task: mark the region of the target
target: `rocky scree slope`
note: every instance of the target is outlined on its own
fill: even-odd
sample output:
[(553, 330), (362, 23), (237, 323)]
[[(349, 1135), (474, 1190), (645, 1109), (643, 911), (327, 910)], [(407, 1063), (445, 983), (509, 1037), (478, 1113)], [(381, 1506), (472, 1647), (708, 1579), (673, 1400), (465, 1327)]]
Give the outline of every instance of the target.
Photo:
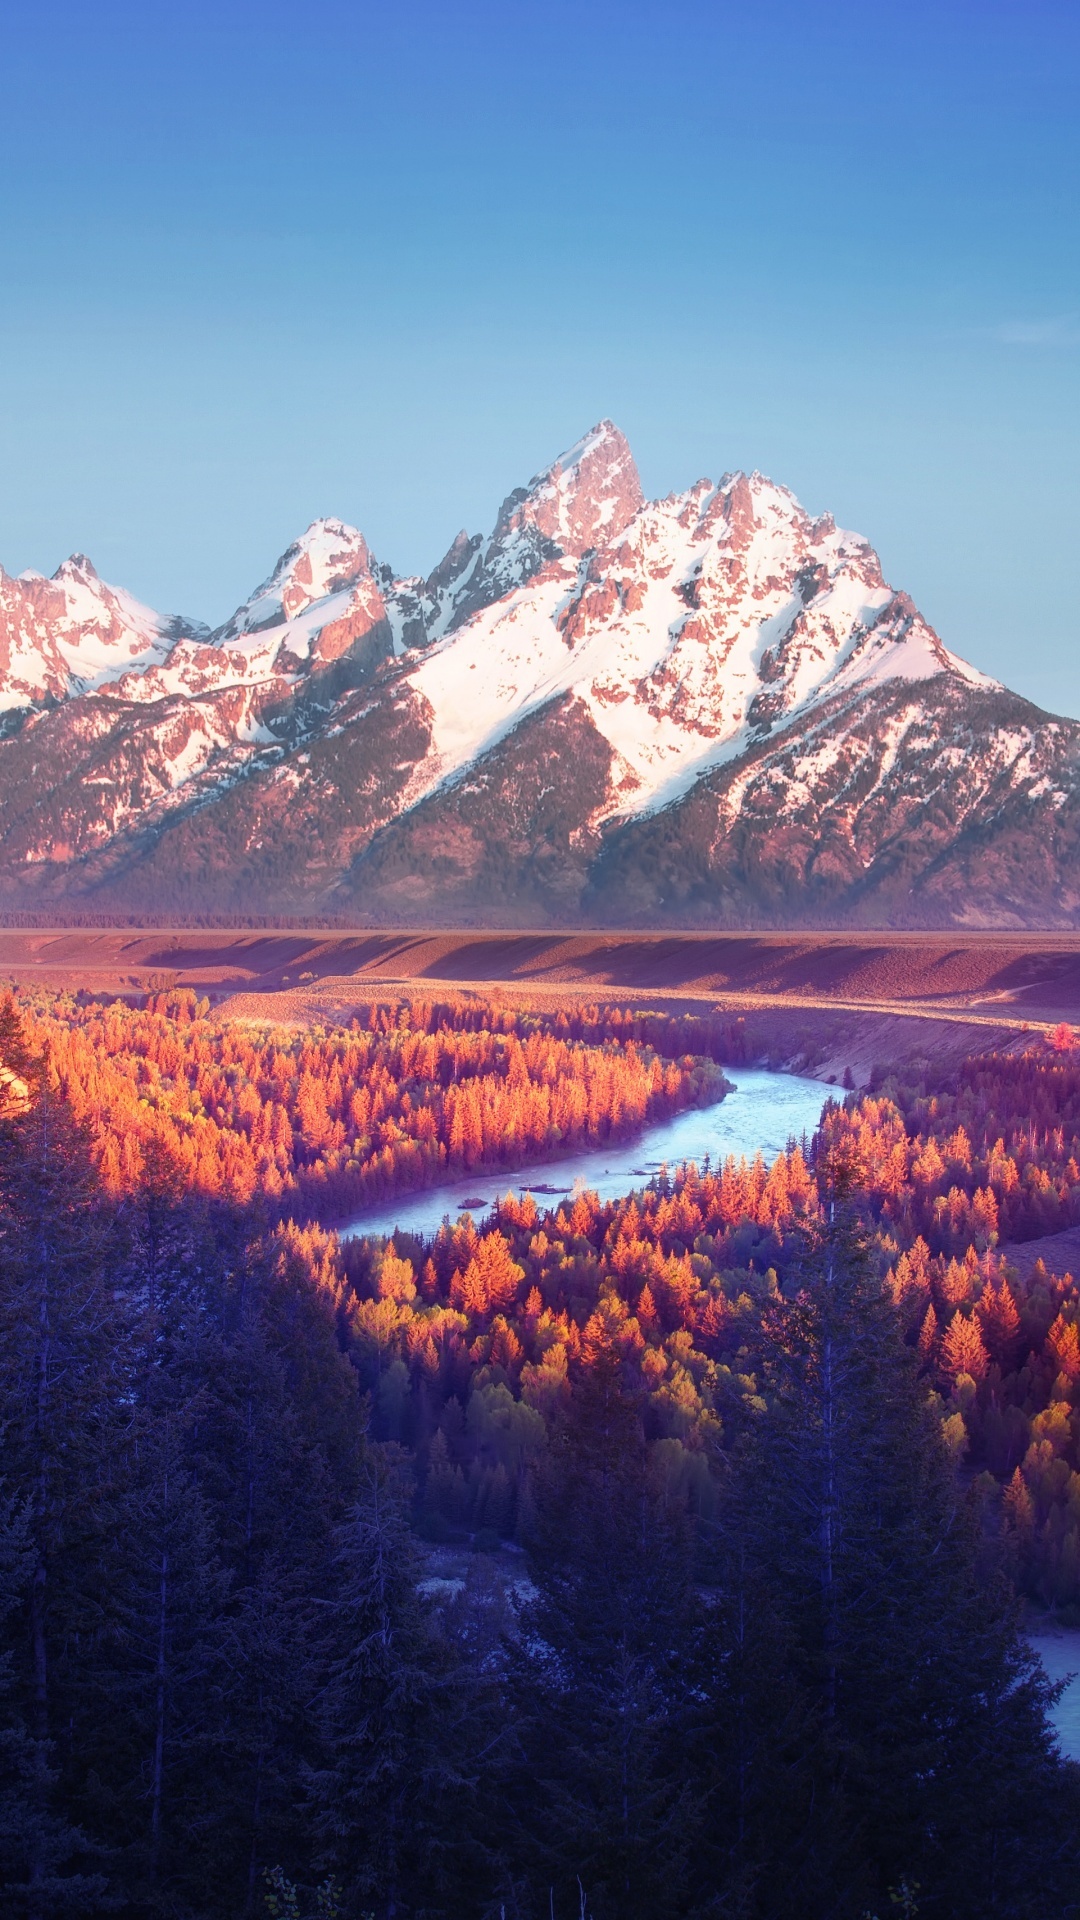
[(733, 474), (646, 502), (626, 439), (606, 420), (505, 503), (488, 538), (461, 533), (428, 578), (395, 576), (342, 521), (317, 520), (221, 628), (154, 615), (74, 556), (51, 578), (0, 575), (0, 905), (12, 911), (200, 918), (302, 913), (373, 923), (1032, 925), (1079, 923), (1080, 725), (1038, 711), (949, 652), (906, 596), (886, 584), (873, 548), (759, 474)]

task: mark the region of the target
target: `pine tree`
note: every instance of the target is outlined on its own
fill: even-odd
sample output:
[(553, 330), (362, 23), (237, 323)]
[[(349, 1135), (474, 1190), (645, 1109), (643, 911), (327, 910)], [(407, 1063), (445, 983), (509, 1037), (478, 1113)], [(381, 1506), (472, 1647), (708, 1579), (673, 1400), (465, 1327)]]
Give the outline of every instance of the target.
[(271, 1862), (307, 1859), (309, 1838), (303, 1818), (303, 1768), (316, 1755), (316, 1702), (321, 1676), (318, 1659), (320, 1621), (305, 1580), (284, 1568), (275, 1556), (266, 1554), (250, 1584), (236, 1597), (220, 1636), (220, 1680), (224, 1710), (216, 1744), (214, 1802), (209, 1827), (214, 1838), (204, 1845), (206, 1897), (230, 1916), (258, 1911), (261, 1879)]
[(27, 1575), (22, 1604), (10, 1615), (11, 1698), (31, 1743), (22, 1756), (34, 1758), (29, 1790), (33, 1813), (25, 1822), (25, 1910), (37, 1916), (97, 1906), (103, 1886), (90, 1843), (64, 1807), (64, 1786), (78, 1759), (74, 1751), (80, 1706), (82, 1628), (101, 1600), (98, 1547), (109, 1516), (110, 1459), (130, 1364), (130, 1333), (110, 1282), (109, 1264), (117, 1243), (90, 1164), (86, 1139), (60, 1101), (48, 1063), (30, 1058), (11, 1002), (0, 1008), (0, 1055), (5, 1065), (0, 1106), (0, 1418), (8, 1492), (22, 1528)]
[(26, 1508), (9, 1497), (0, 1499), (0, 1646), (6, 1650), (0, 1653), (0, 1889), (6, 1914), (94, 1911), (105, 1888), (102, 1876), (68, 1872), (73, 1852), (86, 1850), (84, 1841), (52, 1805), (56, 1783), (50, 1763), (50, 1750), (32, 1737), (19, 1693), (13, 1631), (16, 1617), (26, 1606), (35, 1563)]
[(951, 1320), (942, 1343), (940, 1358), (941, 1372), (951, 1384), (962, 1373), (978, 1381), (985, 1377), (989, 1363), (989, 1357), (981, 1337), (977, 1321), (957, 1311)]
[(354, 1373), (335, 1343), (333, 1301), (314, 1286), (301, 1249), (284, 1258), (274, 1239), (266, 1250), (256, 1247), (224, 1280), (209, 1328), (178, 1358), (198, 1399), (198, 1453), (202, 1483), (209, 1493), (216, 1538), (231, 1579), (231, 1596), (219, 1637), (219, 1723), (213, 1753), (213, 1794), (201, 1843), (206, 1907), (231, 1916), (257, 1907), (262, 1873), (271, 1864), (299, 1873), (311, 1857), (301, 1778), (318, 1757), (318, 1696), (326, 1678), (319, 1661), (333, 1581), (334, 1536), (356, 1495), (362, 1450), (361, 1409)]
[(652, 1484), (639, 1411), (623, 1391), (616, 1354), (599, 1345), (576, 1381), (569, 1407), (533, 1477), (528, 1565), (540, 1597), (523, 1619), (515, 1679), (521, 1759), (510, 1787), (533, 1907), (547, 1911), (548, 1888), (557, 1911), (577, 1912), (579, 1880), (592, 1916), (652, 1919), (682, 1911), (697, 1810), (685, 1763), (685, 1733), (691, 1717), (690, 1676), (698, 1620), (692, 1592), (690, 1540), (684, 1513), (665, 1509), (661, 1490)]
[[(906, 1881), (919, 1884), (920, 1913), (958, 1920), (997, 1913), (1043, 1919), (1067, 1911), (1067, 1889), (1077, 1861), (1073, 1791), (1068, 1773), (1055, 1758), (1046, 1712), (1054, 1693), (1020, 1636), (1008, 1594), (980, 1577), (974, 1520), (958, 1492), (892, 1308), (879, 1287), (853, 1205), (854, 1171), (840, 1160), (821, 1170), (831, 1190), (827, 1222), (803, 1262), (798, 1294), (777, 1304), (770, 1329), (771, 1401), (748, 1457), (743, 1493), (747, 1557), (785, 1624), (790, 1652), (775, 1685), (794, 1687), (811, 1708), (815, 1792), (806, 1845), (811, 1856), (826, 1850), (828, 1873), (804, 1887), (801, 1911), (856, 1916)], [(769, 1916), (790, 1910), (763, 1861), (754, 1912)], [(828, 1843), (839, 1802), (846, 1804), (851, 1836), (841, 1858)]]
[(777, 1589), (772, 1561), (761, 1549), (758, 1477), (741, 1444), (722, 1467), (722, 1503), (706, 1547), (705, 1572), (713, 1596), (700, 1644), (697, 1683), (706, 1706), (693, 1730), (690, 1756), (706, 1805), (694, 1861), (694, 1889), (701, 1911), (731, 1920), (758, 1920), (758, 1916), (827, 1912), (851, 1851), (852, 1820), (832, 1759), (822, 1702), (801, 1666), (797, 1615), (785, 1593)]
[[(361, 1447), (361, 1410), (354, 1372), (337, 1347), (333, 1292), (310, 1259), (327, 1237), (293, 1230), (251, 1243), (251, 1220), (229, 1207), (182, 1204), (158, 1269), (157, 1312), (146, 1316), (146, 1362), (139, 1379), (143, 1407), (132, 1434), (130, 1502), (148, 1518), (134, 1521), (109, 1578), (115, 1608), (119, 1596), (138, 1621), (156, 1597), (146, 1590), (146, 1556), (155, 1506), (152, 1457), (170, 1432), (174, 1453), (173, 1654), (161, 1790), (160, 1883), (181, 1886), (202, 1916), (256, 1911), (265, 1867), (300, 1872), (311, 1853), (303, 1815), (302, 1771), (317, 1754), (316, 1696), (324, 1678), (317, 1659), (330, 1587), (333, 1533), (355, 1495)], [(145, 1774), (146, 1672), (129, 1621), (122, 1621), (111, 1648), (117, 1663), (101, 1697), (126, 1700), (137, 1762), (119, 1801), (130, 1809), (134, 1780)], [(131, 1871), (147, 1859), (147, 1840), (128, 1825)]]
[(102, 1803), (109, 1808), (110, 1838), (121, 1851), (124, 1879), (151, 1911), (170, 1910), (180, 1888), (198, 1897), (204, 1868), (199, 1840), (215, 1798), (214, 1751), (219, 1738), (224, 1626), (228, 1581), (216, 1551), (210, 1511), (191, 1471), (184, 1422), (173, 1412), (137, 1421), (127, 1436), (124, 1480), (107, 1553), (105, 1614), (88, 1675), (96, 1778)]
[(329, 1656), (323, 1687), (322, 1764), (309, 1773), (310, 1819), (319, 1844), (320, 1869), (340, 1878), (349, 1915), (372, 1909), (381, 1917), (430, 1910), (455, 1883), (464, 1884), (462, 1857), (467, 1848), (475, 1778), (470, 1756), (472, 1716), (452, 1650), (419, 1590), (423, 1570), (410, 1522), (412, 1495), (398, 1448), (372, 1445), (363, 1464), (359, 1499), (338, 1535), (334, 1586), (329, 1612)]
[(34, 1781), (37, 1757), (16, 1696), (13, 1654), (9, 1639), (12, 1617), (24, 1604), (33, 1569), (26, 1512), (9, 1496), (0, 1498), (0, 1646), (6, 1649), (0, 1656), (0, 1872), (5, 1890), (14, 1879), (25, 1878), (30, 1854), (29, 1833), (34, 1817)]

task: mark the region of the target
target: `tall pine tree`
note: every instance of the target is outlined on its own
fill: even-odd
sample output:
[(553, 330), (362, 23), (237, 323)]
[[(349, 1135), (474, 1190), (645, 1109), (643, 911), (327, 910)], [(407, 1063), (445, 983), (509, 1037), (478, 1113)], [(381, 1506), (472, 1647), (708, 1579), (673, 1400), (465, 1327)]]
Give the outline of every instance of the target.
[(685, 1514), (670, 1509), (651, 1479), (640, 1412), (623, 1390), (617, 1354), (603, 1344), (592, 1349), (533, 1479), (529, 1566), (539, 1597), (524, 1615), (515, 1678), (519, 1761), (506, 1786), (512, 1814), (505, 1874), (525, 1912), (577, 1913), (582, 1889), (594, 1920), (655, 1920), (684, 1911), (698, 1808), (686, 1761), (686, 1736), (692, 1715), (691, 1663), (700, 1621), (692, 1587), (692, 1552)]
[(453, 1650), (420, 1590), (423, 1569), (411, 1523), (412, 1490), (398, 1448), (376, 1444), (365, 1455), (358, 1500), (338, 1535), (332, 1599), (328, 1611), (329, 1658), (324, 1675), (321, 1764), (309, 1776), (310, 1809), (322, 1867), (341, 1879), (348, 1915), (373, 1911), (382, 1920), (419, 1913), (468, 1912), (472, 1818), (477, 1778), (474, 1706)]
[[(769, 1329), (769, 1406), (741, 1470), (742, 1557), (775, 1625), (771, 1687), (756, 1679), (760, 1715), (774, 1717), (777, 1692), (797, 1700), (804, 1730), (793, 1757), (811, 1785), (804, 1825), (768, 1839), (754, 1863), (754, 1913), (771, 1917), (791, 1912), (787, 1860), (795, 1848), (802, 1878), (802, 1913), (856, 1917), (917, 1884), (920, 1914), (958, 1920), (998, 1914), (1043, 1920), (1073, 1912), (1077, 1863), (1075, 1772), (1058, 1762), (1046, 1713), (1054, 1693), (1022, 1638), (1010, 1594), (981, 1576), (973, 1515), (957, 1485), (891, 1305), (882, 1293), (854, 1205), (857, 1169), (838, 1160), (822, 1170), (828, 1187), (827, 1220), (807, 1250), (794, 1295), (776, 1304)], [(728, 1743), (732, 1698), (724, 1663), (715, 1707), (718, 1746)], [(775, 1765), (774, 1731), (761, 1742), (758, 1764)]]
[(64, 1106), (48, 1062), (30, 1057), (11, 1000), (0, 1006), (0, 1424), (7, 1491), (19, 1518), (23, 1582), (8, 1621), (11, 1709), (31, 1741), (22, 1760), (32, 1759), (24, 1832), (23, 1894), (7, 1893), (10, 1907), (40, 1916), (96, 1907), (103, 1884), (90, 1847), (66, 1806), (67, 1789), (78, 1768), (75, 1741), (81, 1706), (82, 1660), (88, 1627), (101, 1603), (100, 1546), (110, 1521), (111, 1456), (129, 1380), (131, 1329), (118, 1303), (109, 1268), (116, 1252), (112, 1218), (101, 1206), (85, 1137)]

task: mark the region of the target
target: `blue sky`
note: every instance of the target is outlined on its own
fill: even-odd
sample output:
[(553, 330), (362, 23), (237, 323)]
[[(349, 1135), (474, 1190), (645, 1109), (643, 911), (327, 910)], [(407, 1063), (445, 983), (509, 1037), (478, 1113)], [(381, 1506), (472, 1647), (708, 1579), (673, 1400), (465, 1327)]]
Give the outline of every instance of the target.
[(402, 570), (430, 568), (460, 525), (486, 529), (503, 495), (605, 413), (627, 431), (651, 495), (739, 466), (757, 467), (874, 540), (890, 579), (908, 589), (950, 645), (1048, 707), (1080, 714), (1079, 201), (1080, 8), (1072, 1), (716, 0), (342, 4), (340, 0), (173, 0), (171, 5), (7, 0), (0, 132), (0, 561), (50, 571), (74, 548), (157, 607), (223, 618), (313, 516), (336, 512), (363, 528), (377, 553)]

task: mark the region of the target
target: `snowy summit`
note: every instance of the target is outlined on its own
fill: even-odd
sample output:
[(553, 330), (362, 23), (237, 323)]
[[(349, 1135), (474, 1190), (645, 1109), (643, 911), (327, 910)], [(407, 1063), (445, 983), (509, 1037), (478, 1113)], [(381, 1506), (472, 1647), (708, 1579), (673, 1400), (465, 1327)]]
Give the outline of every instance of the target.
[[(361, 532), (334, 518), (316, 520), (217, 631), (151, 613), (74, 556), (51, 578), (0, 575), (0, 696), (8, 710), (6, 793), (18, 793), (23, 759), (59, 753), (72, 784), (47, 817), (24, 802), (0, 810), (0, 854), (22, 899), (46, 893), (180, 905), (179, 895), (230, 911), (274, 905), (383, 913), (709, 920), (857, 914), (952, 916), (991, 923), (1029, 914), (1034, 886), (1052, 923), (1076, 913), (1070, 880), (1053, 853), (1062, 809), (1073, 805), (1076, 728), (1038, 713), (951, 653), (904, 593), (885, 582), (874, 548), (760, 474), (729, 473), (647, 502), (626, 437), (607, 419), (505, 500), (489, 536), (461, 532), (429, 576), (399, 576), (373, 557)], [(979, 851), (992, 821), (1013, 846), (1025, 812), (1051, 807), (1056, 824), (1034, 872)]]

